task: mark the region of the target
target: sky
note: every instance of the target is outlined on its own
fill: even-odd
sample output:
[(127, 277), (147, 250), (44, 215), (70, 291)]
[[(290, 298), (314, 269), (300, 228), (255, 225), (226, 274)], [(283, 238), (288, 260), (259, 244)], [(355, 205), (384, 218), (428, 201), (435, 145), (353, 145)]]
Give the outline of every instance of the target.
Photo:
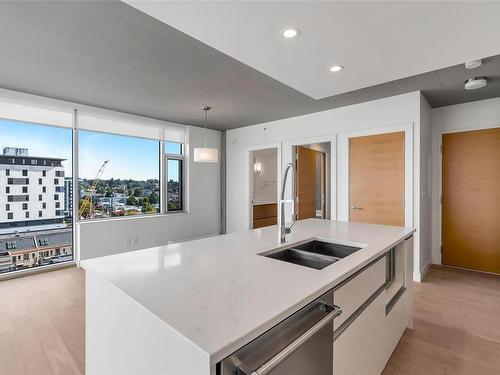
[[(113, 178), (142, 180), (159, 178), (159, 145), (158, 141), (93, 132), (79, 131), (79, 177), (92, 179), (96, 177), (99, 169), (105, 160), (110, 160), (101, 178), (106, 179)], [(71, 176), (71, 156), (72, 138), (70, 129), (53, 127), (0, 119), (0, 153), (4, 147), (12, 147), (29, 148), (29, 156), (36, 156), (55, 157), (67, 159), (63, 164), (66, 172), (66, 176)], [(173, 175), (169, 177), (176, 179), (178, 175)]]

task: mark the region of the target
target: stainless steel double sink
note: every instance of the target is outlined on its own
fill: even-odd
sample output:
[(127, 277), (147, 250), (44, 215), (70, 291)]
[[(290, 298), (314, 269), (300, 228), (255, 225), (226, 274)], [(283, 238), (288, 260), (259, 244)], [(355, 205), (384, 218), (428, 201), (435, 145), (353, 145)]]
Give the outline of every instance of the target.
[(260, 254), (266, 257), (283, 261), (311, 268), (320, 270), (336, 262), (341, 259), (346, 257), (361, 249), (361, 247), (350, 246), (336, 243), (320, 241), (321, 240), (313, 240), (308, 242), (297, 245), (270, 253)]

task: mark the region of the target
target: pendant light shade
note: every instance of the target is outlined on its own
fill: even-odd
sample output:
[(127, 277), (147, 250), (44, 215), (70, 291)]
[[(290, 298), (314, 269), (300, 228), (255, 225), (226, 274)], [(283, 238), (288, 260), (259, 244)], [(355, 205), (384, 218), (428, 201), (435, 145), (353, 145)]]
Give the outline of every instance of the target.
[(212, 108), (208, 106), (204, 106), (202, 109), (205, 113), (205, 138), (204, 147), (200, 148), (194, 148), (194, 161), (204, 163), (218, 163), (218, 149), (214, 148), (207, 148), (207, 131), (208, 115), (208, 111)]

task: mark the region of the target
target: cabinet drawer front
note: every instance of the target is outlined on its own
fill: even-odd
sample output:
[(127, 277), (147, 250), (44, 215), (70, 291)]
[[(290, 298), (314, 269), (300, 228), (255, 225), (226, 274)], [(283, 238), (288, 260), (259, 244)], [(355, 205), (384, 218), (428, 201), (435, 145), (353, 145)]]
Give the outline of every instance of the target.
[(384, 295), (380, 294), (349, 327), (334, 341), (333, 375), (372, 375), (381, 374), (390, 355), (390, 352), (386, 352), (386, 346), (384, 341), (385, 327)]
[(342, 308), (343, 313), (334, 320), (334, 329), (336, 329), (348, 318), (367, 300), (381, 287), (386, 283), (386, 258), (383, 257), (334, 291), (334, 298), (335, 304)]

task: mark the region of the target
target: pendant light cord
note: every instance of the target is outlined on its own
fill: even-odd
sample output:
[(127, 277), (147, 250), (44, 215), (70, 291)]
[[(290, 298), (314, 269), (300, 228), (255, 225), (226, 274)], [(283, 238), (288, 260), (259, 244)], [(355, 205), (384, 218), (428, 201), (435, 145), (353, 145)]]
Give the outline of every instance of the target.
[(206, 149), (207, 141), (207, 130), (208, 114), (208, 108), (206, 108), (204, 109), (205, 113), (205, 141), (204, 146)]
[(204, 146), (206, 149), (207, 145), (207, 132), (208, 116), (208, 112), (211, 108), (211, 107), (207, 105), (203, 107), (202, 108), (202, 109), (205, 113), (205, 141)]

